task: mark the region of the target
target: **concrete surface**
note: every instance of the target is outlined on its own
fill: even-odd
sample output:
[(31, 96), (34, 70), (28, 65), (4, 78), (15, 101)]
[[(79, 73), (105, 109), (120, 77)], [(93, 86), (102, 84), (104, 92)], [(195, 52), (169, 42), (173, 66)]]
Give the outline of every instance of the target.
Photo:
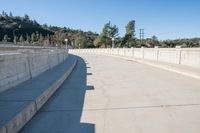
[(66, 58), (68, 54), (66, 50), (31, 50), (24, 49), (22, 50), (14, 51), (17, 53), (0, 53), (0, 92), (2, 92), (19, 84), (31, 78), (35, 77), (44, 72), (63, 62)]
[(105, 56), (82, 54), (81, 56), (86, 61), (84, 62), (80, 57), (77, 65), (73, 72), (60, 88), (24, 128), (19, 132), (24, 133), (45, 133), (43, 132), (54, 133), (56, 132), (61, 133), (200, 133), (200, 84), (199, 80), (178, 74), (135, 62), (127, 60)]
[[(110, 56), (120, 58), (127, 60), (133, 61), (147, 65), (149, 65), (157, 68), (162, 69), (180, 74), (186, 76), (192, 77), (193, 78), (200, 79), (200, 66), (197, 65), (200, 61), (199, 57), (200, 53), (200, 49), (195, 49), (189, 48), (185, 49), (176, 49), (172, 48), (170, 49), (146, 48), (124, 48), (122, 49), (116, 48), (114, 49), (76, 49), (70, 50), (71, 53), (78, 54), (94, 54)], [(192, 56), (190, 57), (192, 58), (185, 58), (186, 56), (182, 53), (186, 53)], [(163, 52), (165, 53), (161, 59), (160, 54), (160, 53), (164, 53)], [(188, 63), (186, 64), (180, 62), (184, 62), (181, 60), (183, 60)], [(195, 54), (192, 53), (194, 52)], [(164, 60), (167, 59), (169, 60)]]
[(106, 56), (110, 56), (123, 59), (136, 62), (139, 63), (140, 63), (154, 67), (161, 69), (162, 69), (173, 72), (186, 76), (188, 76), (196, 79), (200, 79), (200, 68), (192, 67), (181, 65), (175, 64), (164, 62), (159, 62), (150, 60), (135, 58), (121, 56), (113, 55), (108, 55)]
[(19, 131), (33, 116), (43, 105), (55, 92), (72, 71), (76, 63), (76, 58), (75, 56), (71, 56), (65, 60), (62, 64), (55, 67), (50, 70), (43, 73), (38, 76), (23, 83), (19, 85), (1, 93), (0, 94), (0, 133), (4, 133), (6, 130), (6, 133), (15, 133)]

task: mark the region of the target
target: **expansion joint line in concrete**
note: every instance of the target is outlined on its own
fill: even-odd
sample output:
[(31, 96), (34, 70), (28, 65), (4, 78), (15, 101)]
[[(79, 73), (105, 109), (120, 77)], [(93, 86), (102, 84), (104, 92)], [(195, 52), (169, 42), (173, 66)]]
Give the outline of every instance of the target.
[(30, 77), (31, 80), (33, 78), (31, 70), (31, 61), (29, 60), (31, 60), (29, 56), (27, 56), (28, 65), (28, 69)]
[(122, 110), (137, 109), (141, 109), (156, 108), (161, 108), (176, 107), (183, 107), (196, 106), (200, 106), (200, 104), (177, 104), (175, 105), (163, 105), (147, 106), (143, 106), (127, 107), (111, 108), (104, 108), (88, 109), (82, 109), (84, 110), (80, 109), (68, 109), (52, 110), (48, 110), (40, 111), (41, 112), (45, 112), (43, 113), (48, 112), (64, 112), (79, 111), (104, 111), (109, 110), (107, 111), (112, 110)]

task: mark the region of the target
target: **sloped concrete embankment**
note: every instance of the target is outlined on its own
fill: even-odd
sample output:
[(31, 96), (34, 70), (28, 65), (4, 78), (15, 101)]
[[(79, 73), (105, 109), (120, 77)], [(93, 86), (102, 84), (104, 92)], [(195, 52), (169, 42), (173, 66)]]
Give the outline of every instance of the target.
[[(40, 71), (46, 71), (45, 72), (42, 73), (30, 76), (29, 74), (30, 79), (16, 86), (6, 90), (0, 93), (0, 133), (16, 133), (32, 118), (43, 105), (54, 93), (60, 86), (73, 70), (75, 66), (77, 61), (75, 56), (69, 55), (69, 56), (65, 61), (63, 56), (63, 58), (64, 62), (58, 65), (53, 67), (53, 66), (57, 63), (51, 62), (51, 66), (47, 66), (52, 69), (44, 70), (48, 68), (43, 69), (37, 70)], [(25, 62), (25, 66), (28, 65)]]

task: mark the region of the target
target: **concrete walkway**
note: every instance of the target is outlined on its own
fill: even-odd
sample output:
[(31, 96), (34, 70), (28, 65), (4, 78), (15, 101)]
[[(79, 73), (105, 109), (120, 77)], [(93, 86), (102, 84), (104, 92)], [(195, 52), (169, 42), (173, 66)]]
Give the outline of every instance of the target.
[(200, 80), (192, 78), (139, 63), (122, 59), (105, 56), (91, 55), (81, 55), (85, 62), (80, 58), (78, 59), (78, 63), (74, 71), (70, 76), (53, 96), (28, 124), (21, 130), (21, 133), (93, 133), (200, 133)]
[(52, 95), (58, 88), (69, 75), (72, 71), (76, 62), (76, 60), (75, 56), (70, 55), (67, 59), (67, 60), (51, 69), (43, 73), (32, 79), (26, 81), (20, 84), (1, 93), (0, 94), (0, 133), (14, 133), (20, 130), (32, 117), (43, 105)]
[(123, 56), (109, 55), (109, 56), (113, 57), (120, 58), (130, 61), (135, 61), (133, 62), (141, 63), (143, 64), (152, 66), (158, 68), (173, 72), (186, 76), (188, 76), (196, 79), (200, 79), (200, 68), (196, 67), (192, 67), (183, 65), (170, 63), (158, 61), (149, 60), (137, 58), (127, 57)]

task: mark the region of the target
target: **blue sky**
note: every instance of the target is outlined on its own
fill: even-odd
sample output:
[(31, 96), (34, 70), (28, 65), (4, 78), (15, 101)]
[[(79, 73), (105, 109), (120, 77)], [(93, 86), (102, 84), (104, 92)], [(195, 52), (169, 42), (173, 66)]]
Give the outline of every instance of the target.
[(15, 15), (23, 16), (26, 12), (32, 19), (36, 19), (39, 23), (43, 24), (45, 23), (58, 26), (64, 26), (76, 29), (81, 29), (85, 31), (89, 31), (90, 30), (98, 33), (101, 32), (103, 25), (110, 20), (112, 24), (116, 24), (119, 28), (120, 35), (123, 36), (125, 32), (125, 26), (129, 20), (136, 20), (136, 30), (137, 38), (139, 35), (139, 29), (141, 28), (145, 29), (145, 37), (150, 37), (156, 35), (160, 39), (168, 39), (183, 38), (200, 37), (200, 0), (0, 0), (0, 11), (12, 12), (14, 16)]

